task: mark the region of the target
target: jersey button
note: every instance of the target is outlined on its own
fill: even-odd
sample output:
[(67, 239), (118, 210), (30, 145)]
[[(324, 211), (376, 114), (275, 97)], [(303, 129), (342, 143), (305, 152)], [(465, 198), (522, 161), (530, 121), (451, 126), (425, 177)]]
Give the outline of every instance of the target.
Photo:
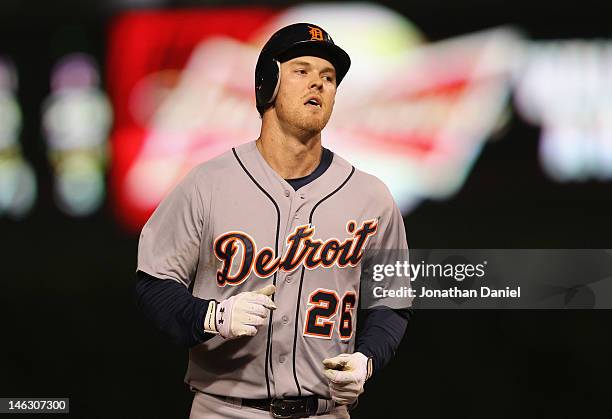
[(285, 190), (284, 193), (285, 197), (289, 197), (290, 196), (290, 192), (287, 190)]
[(289, 319), (288, 316), (284, 315), (283, 317), (282, 315), (282, 321), (284, 325), (285, 323), (285, 325), (289, 323)]
[(287, 282), (285, 283), (290, 283), (292, 282), (292, 278), (291, 276), (287, 276), (285, 281)]
[(286, 361), (286, 357), (282, 355), (279, 358), (279, 362), (282, 363), (284, 363)]

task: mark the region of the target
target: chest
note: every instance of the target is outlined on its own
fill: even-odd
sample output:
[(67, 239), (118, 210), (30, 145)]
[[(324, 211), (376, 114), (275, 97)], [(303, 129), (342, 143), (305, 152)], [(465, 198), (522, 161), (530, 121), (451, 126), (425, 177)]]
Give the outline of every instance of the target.
[(270, 192), (252, 188), (239, 194), (219, 193), (214, 196), (210, 212), (207, 244), (218, 265), (217, 278), (218, 285), (238, 285), (252, 274), (264, 279), (278, 272), (292, 272), (303, 266), (310, 270), (322, 267), (354, 267), (358, 265), (371, 237), (378, 233), (378, 215), (368, 201), (346, 191), (340, 190), (333, 194), (318, 194), (287, 188)]

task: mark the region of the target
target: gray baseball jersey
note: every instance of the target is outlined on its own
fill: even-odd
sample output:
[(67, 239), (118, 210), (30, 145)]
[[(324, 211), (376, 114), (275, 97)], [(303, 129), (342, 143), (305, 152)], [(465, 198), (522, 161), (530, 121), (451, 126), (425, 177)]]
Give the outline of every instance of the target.
[(259, 398), (316, 395), (329, 398), (327, 379), (323, 375), (322, 359), (354, 351), (363, 254), (368, 249), (403, 249), (407, 247), (403, 219), (386, 186), (377, 178), (356, 169), (335, 154), (331, 166), (319, 177), (296, 191), (270, 167), (260, 154), (254, 141), (234, 149), (193, 169), (161, 203), (142, 230), (138, 254), (138, 269), (156, 277), (176, 281), (186, 286), (193, 285), (193, 295), (206, 299), (224, 300), (237, 293), (256, 290), (273, 282), (277, 288), (274, 299), (278, 308), (270, 314), (269, 322), (260, 328), (256, 336), (229, 340), (217, 336), (191, 349), (186, 383), (202, 392), (244, 398)]

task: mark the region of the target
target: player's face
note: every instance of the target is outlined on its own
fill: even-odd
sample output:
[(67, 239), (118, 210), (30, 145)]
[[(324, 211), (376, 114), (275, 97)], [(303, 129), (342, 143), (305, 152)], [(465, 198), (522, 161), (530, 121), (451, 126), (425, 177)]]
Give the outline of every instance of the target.
[(327, 60), (312, 56), (296, 57), (281, 64), (281, 81), (275, 102), (276, 113), (280, 122), (303, 131), (314, 133), (319, 132), (325, 127), (332, 113), (336, 91), (336, 74), (333, 65)]

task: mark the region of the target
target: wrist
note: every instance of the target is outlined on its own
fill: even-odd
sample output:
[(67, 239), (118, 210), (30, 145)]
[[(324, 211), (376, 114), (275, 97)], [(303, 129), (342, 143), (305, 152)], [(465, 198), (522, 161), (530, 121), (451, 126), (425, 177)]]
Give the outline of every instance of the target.
[(218, 305), (215, 300), (210, 300), (208, 306), (204, 320), (204, 331), (208, 333), (218, 334), (217, 321), (217, 309)]

